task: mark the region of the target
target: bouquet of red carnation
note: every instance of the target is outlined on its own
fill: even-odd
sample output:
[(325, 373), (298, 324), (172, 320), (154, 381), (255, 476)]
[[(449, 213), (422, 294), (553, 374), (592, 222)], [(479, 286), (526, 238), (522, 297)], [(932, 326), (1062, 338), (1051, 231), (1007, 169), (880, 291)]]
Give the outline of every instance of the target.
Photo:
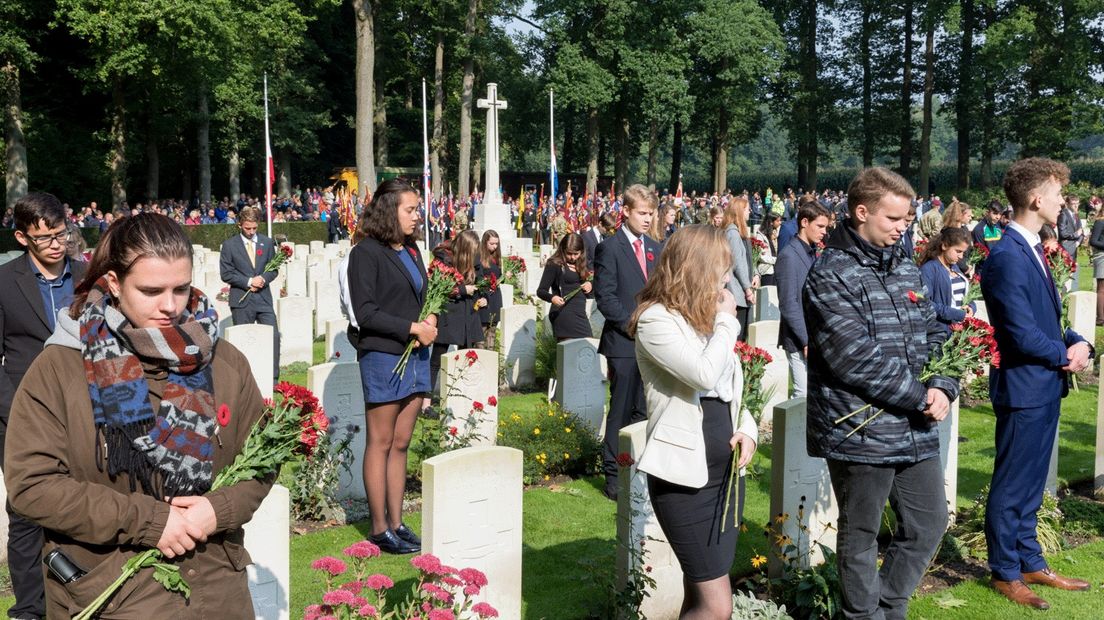
[[(288, 260), (293, 256), (293, 249), (290, 245), (282, 244), (278, 246), (279, 251), (275, 253), (274, 257), (263, 267), (263, 272), (276, 272)], [(247, 291), (238, 302), (244, 301), (252, 291)]]
[[(311, 455), (320, 435), (328, 431), (328, 420), (314, 395), (305, 388), (282, 381), (274, 387), (274, 399), (265, 401), (265, 411), (247, 436), (240, 452), (231, 465), (219, 472), (212, 483), (211, 491), (231, 486), (237, 483), (276, 474), (282, 465), (298, 454)], [(178, 592), (186, 597), (190, 597), (190, 588), (179, 572), (179, 566), (163, 562), (161, 552), (154, 547), (133, 557), (124, 565), (121, 575), (91, 603), (74, 618), (78, 620), (89, 620), (127, 580), (146, 567), (154, 568), (153, 578), (170, 591)], [(220, 426), (229, 421), (229, 409), (220, 409), (218, 416)]]
[(230, 286), (223, 286), (220, 290), (215, 297), (216, 301), (224, 302), (228, 302), (229, 298)]
[[(498, 287), (498, 280), (496, 275), (492, 272), (477, 281), (475, 285), (477, 292), (487, 295), (494, 293)], [(478, 309), (478, 304), (473, 308)]]
[[(940, 355), (926, 363), (918, 379), (922, 384), (937, 375), (959, 380), (968, 375), (980, 372), (983, 365), (987, 363), (994, 367), (1000, 367), (1000, 356), (994, 336), (994, 329), (987, 322), (968, 316), (964, 321), (951, 325), (951, 335), (942, 345)], [(885, 412), (880, 409), (849, 432), (847, 438), (854, 434)], [(868, 404), (834, 421), (838, 424), (872, 407)]]
[[(1076, 268), (1076, 260), (1063, 248), (1056, 243), (1044, 249), (1046, 260), (1058, 292), (1063, 309), (1068, 308), (1068, 295), (1067, 284), (1071, 279)], [(1061, 325), (1063, 332), (1072, 326), (1067, 314), (1063, 312), (1061, 318)]]
[(504, 275), (503, 282), (511, 285), (518, 289), (520, 288), (520, 274), (527, 271), (525, 260), (519, 256), (515, 255), (509, 255), (502, 260), (502, 271)]
[[(438, 260), (433, 260), (427, 270), (428, 282), (423, 308), (419, 314), (418, 321), (424, 321), (428, 316), (442, 314), (450, 297), (458, 294), (459, 288), (464, 286), (464, 276), (454, 268)], [(394, 374), (403, 375), (416, 341), (412, 337), (393, 371)]]
[(976, 266), (988, 258), (990, 251), (989, 247), (982, 243), (975, 243), (970, 254), (968, 261), (968, 266)]
[(752, 257), (752, 264), (753, 268), (759, 264), (763, 252), (769, 249), (767, 244), (762, 240), (757, 237), (753, 237), (749, 239)]
[[(771, 390), (764, 390), (762, 383), (765, 372), (766, 365), (773, 361), (772, 357), (766, 350), (738, 341), (735, 346), (734, 351), (739, 358), (743, 379), (743, 384), (740, 404), (743, 410), (748, 411), (758, 425), (766, 404), (772, 395)], [(732, 474), (730, 478), (723, 515), (727, 516), (730, 506), (733, 487), (736, 483), (737, 465), (739, 461), (739, 449), (733, 451), (731, 467)], [(728, 519), (722, 519), (722, 531), (723, 531)]]
[(983, 297), (982, 293), (980, 273), (975, 273), (969, 283), (963, 302), (963, 306), (967, 306), (972, 303), (979, 300)]
[(920, 239), (915, 242), (913, 255), (913, 259), (916, 264), (920, 265), (925, 249), (927, 245), (928, 241), (923, 239)]

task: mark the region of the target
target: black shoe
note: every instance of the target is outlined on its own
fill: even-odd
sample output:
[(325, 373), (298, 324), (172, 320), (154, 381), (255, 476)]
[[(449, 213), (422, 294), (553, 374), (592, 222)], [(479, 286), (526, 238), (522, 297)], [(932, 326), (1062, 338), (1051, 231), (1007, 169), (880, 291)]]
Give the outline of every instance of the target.
[(382, 552), (398, 555), (416, 553), (420, 552), (420, 545), (413, 545), (399, 538), (394, 531), (389, 529), (380, 534), (370, 536), (368, 540), (379, 547)]
[(419, 548), (421, 547), (421, 540), (411, 529), (404, 524), (400, 524), (400, 526), (393, 531), (401, 540)]
[(617, 487), (615, 486), (612, 487), (608, 486), (603, 489), (602, 493), (605, 497), (614, 502), (617, 502), (618, 496)]

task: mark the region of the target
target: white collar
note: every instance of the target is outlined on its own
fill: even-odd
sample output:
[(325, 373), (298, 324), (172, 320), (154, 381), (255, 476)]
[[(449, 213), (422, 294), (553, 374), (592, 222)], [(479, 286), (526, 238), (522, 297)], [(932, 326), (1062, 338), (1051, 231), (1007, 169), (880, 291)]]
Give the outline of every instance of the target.
[(638, 236), (632, 233), (627, 225), (622, 225), (621, 230), (626, 236), (631, 246), (639, 239), (642, 240), (642, 236), (638, 237)]
[(1016, 231), (1028, 242), (1029, 246), (1033, 247), (1041, 243), (1040, 235), (1036, 232), (1032, 232), (1022, 225), (1015, 221), (1010, 221), (1008, 227)]

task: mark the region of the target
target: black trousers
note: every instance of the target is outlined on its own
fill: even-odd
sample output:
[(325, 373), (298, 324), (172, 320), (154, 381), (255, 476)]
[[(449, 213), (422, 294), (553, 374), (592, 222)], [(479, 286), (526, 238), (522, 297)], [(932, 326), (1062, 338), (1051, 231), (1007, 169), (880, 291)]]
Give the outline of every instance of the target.
[[(890, 465), (871, 465), (833, 460), (827, 462), (839, 510), (837, 542), (837, 558), (843, 601), (843, 617), (847, 619), (902, 620), (906, 618), (908, 603), (934, 555), (946, 529), (948, 513), (941, 462), (937, 456), (917, 463)], [(887, 498), (897, 518), (897, 526), (880, 568), (877, 564), (877, 539)]]
[(603, 468), (606, 478), (606, 495), (617, 495), (617, 478), (619, 469), (616, 460), (618, 449), (618, 434), (622, 428), (646, 418), (646, 406), (641, 378), (635, 357), (628, 358), (607, 358), (611, 393), (609, 410), (607, 414), (603, 452)]
[[(11, 618), (28, 619), (40, 619), (45, 617), (44, 585), (41, 561), (44, 537), (42, 528), (33, 522), (13, 512), (10, 503), (5, 501), (5, 508), (9, 519), (7, 548), (8, 556), (8, 565), (15, 602), (6, 615)], [(4, 452), (3, 447), (6, 435), (7, 417), (3, 416), (0, 420), (0, 468), (2, 468)]]
[[(270, 308), (258, 308), (254, 306), (230, 309), (233, 325), (258, 324), (273, 326), (273, 380), (278, 382), (280, 369), (280, 335), (274, 311)], [(247, 356), (249, 352), (244, 352)]]

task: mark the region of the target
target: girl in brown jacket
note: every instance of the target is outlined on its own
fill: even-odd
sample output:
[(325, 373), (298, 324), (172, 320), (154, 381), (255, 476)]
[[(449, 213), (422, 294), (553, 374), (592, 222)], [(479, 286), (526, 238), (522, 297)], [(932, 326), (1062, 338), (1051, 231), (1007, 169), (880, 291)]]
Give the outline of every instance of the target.
[(209, 492), (213, 476), (232, 462), (265, 407), (243, 354), (217, 337), (217, 316), (202, 292), (191, 287), (192, 248), (181, 227), (162, 215), (141, 214), (118, 220), (102, 237), (71, 309), (59, 313), (57, 329), (25, 377), (13, 402), (5, 458), (9, 499), (13, 510), (40, 524), (45, 530), (45, 554), (57, 549), (86, 574), (66, 584), (44, 569), (48, 618), (68, 618), (82, 610), (119, 575), (126, 560), (153, 546), (178, 567), (191, 589), (190, 598), (166, 591), (146, 568), (125, 583), (101, 611), (100, 618), (254, 618), (245, 569), (250, 560), (243, 547), (242, 525), (249, 521), (271, 486), (272, 479), (250, 481)]

